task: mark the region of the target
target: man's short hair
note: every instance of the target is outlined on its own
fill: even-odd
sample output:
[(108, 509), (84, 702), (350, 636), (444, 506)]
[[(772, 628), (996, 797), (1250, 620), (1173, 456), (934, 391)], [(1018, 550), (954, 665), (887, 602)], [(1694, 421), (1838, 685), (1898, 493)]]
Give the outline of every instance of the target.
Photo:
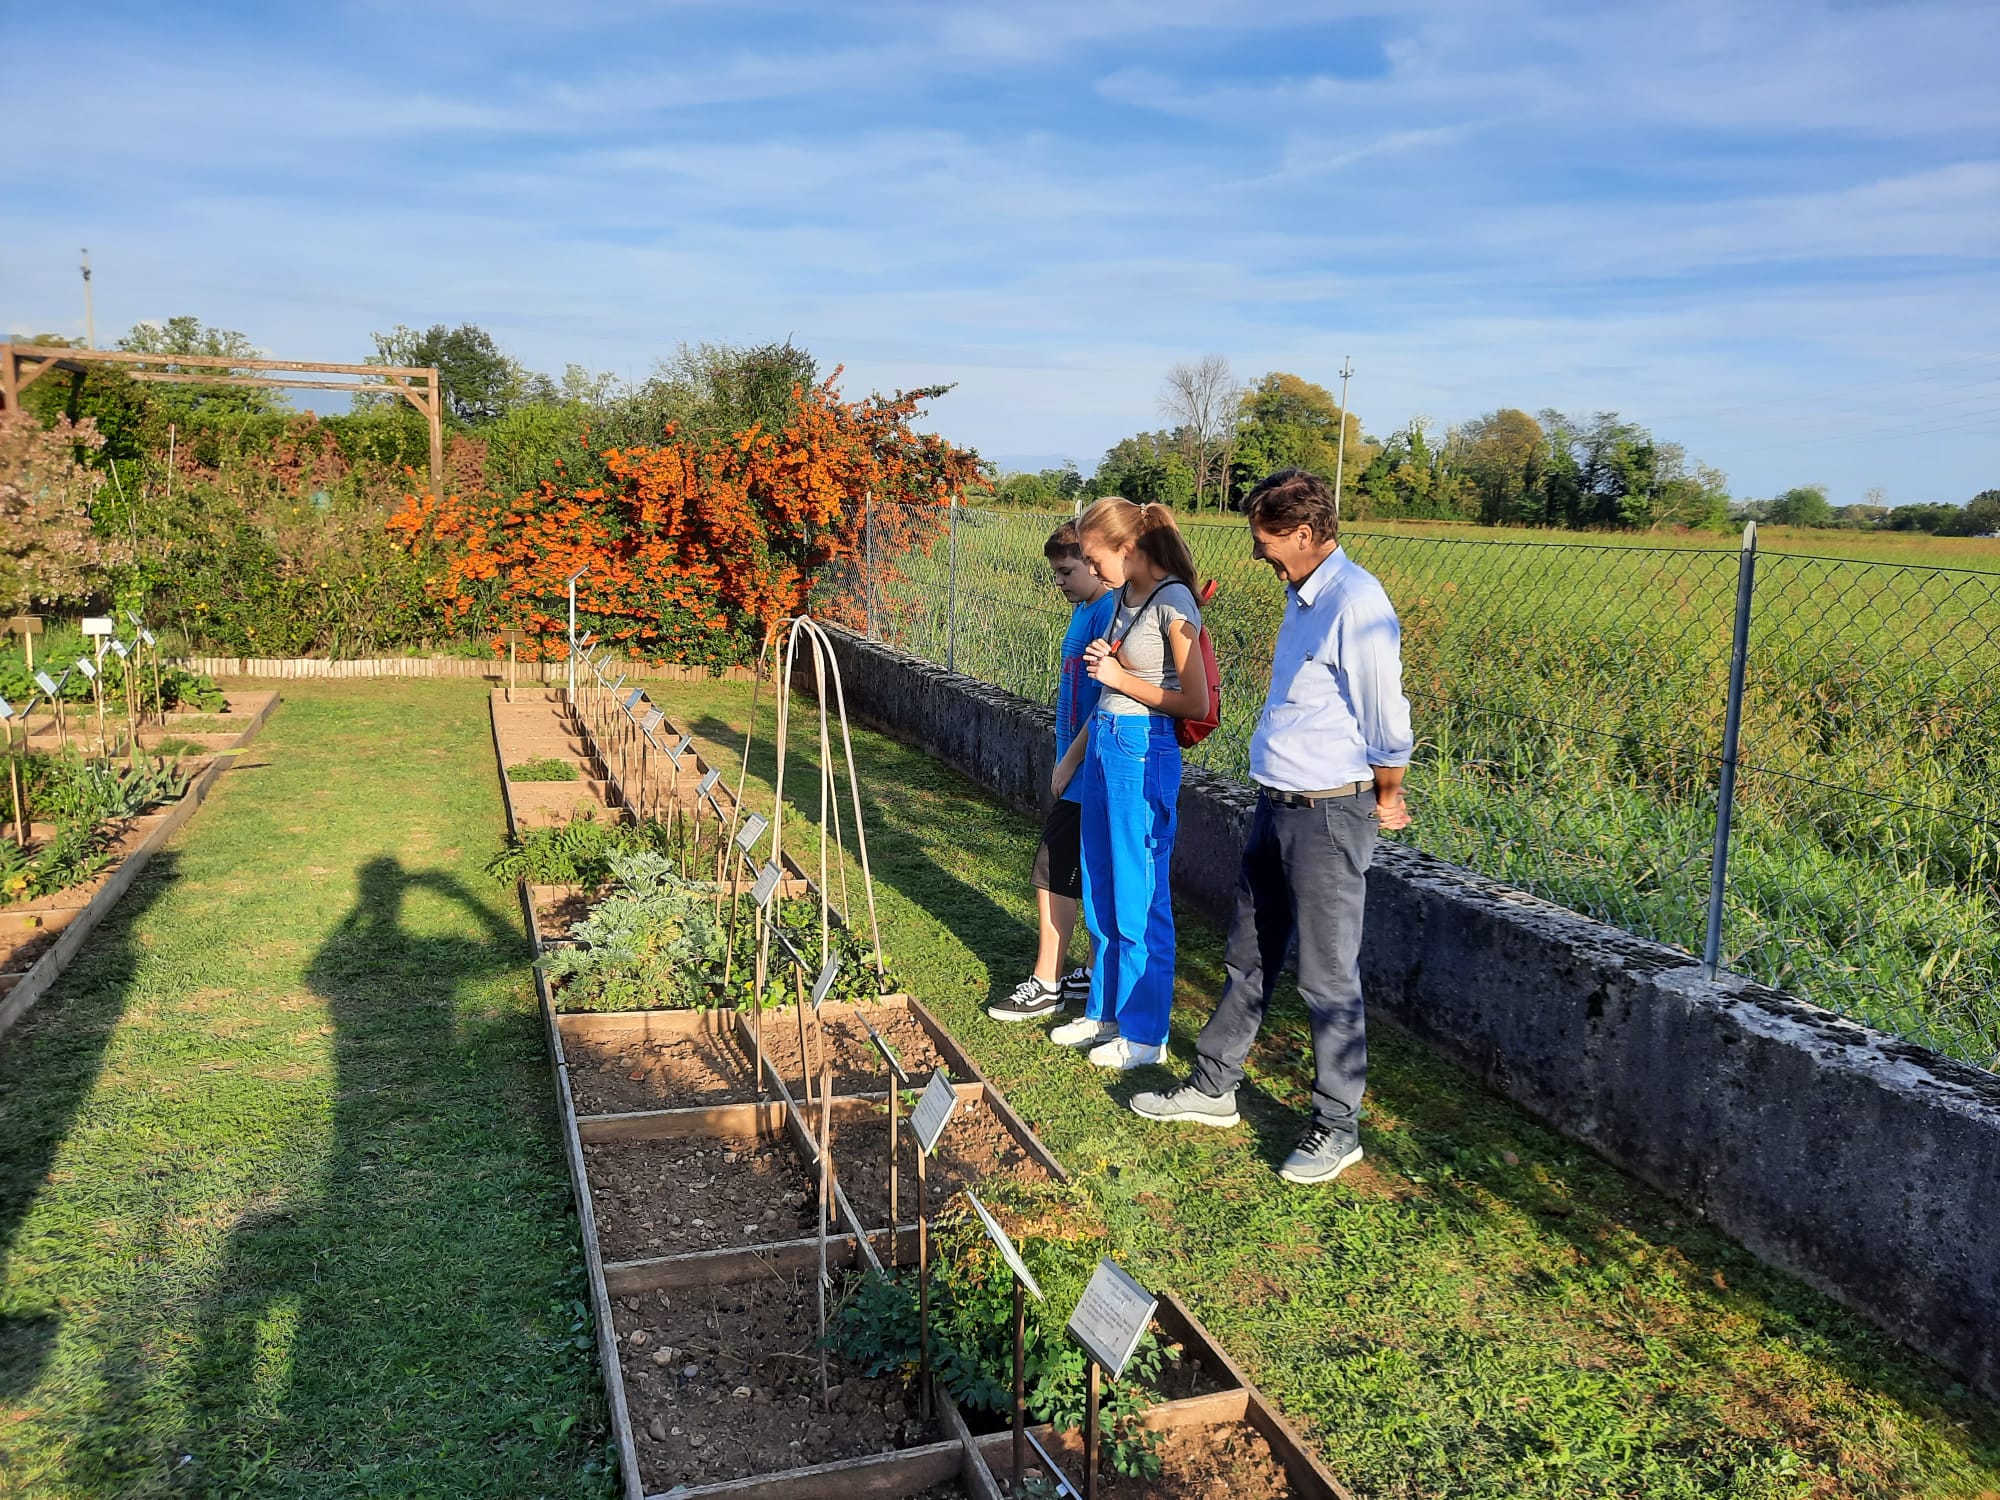
[(1337, 538), (1339, 515), (1333, 491), (1322, 477), (1300, 468), (1287, 468), (1273, 473), (1256, 485), (1242, 503), (1248, 521), (1265, 532), (1282, 534), (1310, 525), (1316, 539)]
[(1067, 559), (1081, 560), (1083, 556), (1077, 527), (1073, 521), (1065, 521), (1051, 533), (1044, 546), (1044, 556), (1052, 562)]

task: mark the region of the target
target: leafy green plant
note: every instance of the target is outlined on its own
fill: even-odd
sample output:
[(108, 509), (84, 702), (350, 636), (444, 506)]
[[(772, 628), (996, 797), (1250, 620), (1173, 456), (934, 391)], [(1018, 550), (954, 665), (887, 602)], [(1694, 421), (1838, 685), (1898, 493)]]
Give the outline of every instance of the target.
[(555, 757), (541, 757), (506, 767), (507, 780), (519, 782), (574, 782), (580, 779), (580, 771), (574, 762)]
[(647, 826), (600, 820), (588, 809), (564, 824), (524, 830), (516, 841), (487, 864), (487, 871), (497, 879), (509, 883), (521, 880), (540, 885), (574, 885), (592, 889), (602, 885), (611, 876), (611, 856), (651, 847), (657, 836), (648, 832)]
[(560, 983), (563, 1009), (593, 1011), (654, 1008), (700, 1008), (716, 1002), (725, 942), (714, 895), (680, 880), (668, 859), (654, 850), (607, 853), (615, 891), (572, 930), (573, 943), (553, 950), (538, 965)]
[[(958, 1218), (937, 1224), (930, 1282), (932, 1369), (956, 1401), (968, 1410), (1000, 1414), (1012, 1409), (1012, 1277), (976, 1222)], [(1065, 1331), (1063, 1309), (1073, 1305), (1103, 1249), (1099, 1235), (1082, 1229), (1090, 1220), (1066, 1203), (1041, 1216), (1049, 1234), (1015, 1232), (1016, 1243), (1048, 1293), (1046, 1300), (1028, 1305), (1024, 1343), (1026, 1402), (1031, 1418), (1071, 1431), (1084, 1428), (1087, 1403), (1087, 1358)], [(867, 1375), (916, 1375), (920, 1356), (917, 1280), (913, 1269), (891, 1274), (869, 1273), (857, 1282), (829, 1325), (828, 1344)], [(1165, 1351), (1151, 1332), (1143, 1336), (1121, 1379), (1106, 1379), (1100, 1392), (1100, 1428), (1105, 1460), (1121, 1475), (1150, 1478), (1160, 1473), (1159, 1434), (1143, 1425), (1143, 1412), (1161, 1398), (1152, 1384), (1159, 1379)]]

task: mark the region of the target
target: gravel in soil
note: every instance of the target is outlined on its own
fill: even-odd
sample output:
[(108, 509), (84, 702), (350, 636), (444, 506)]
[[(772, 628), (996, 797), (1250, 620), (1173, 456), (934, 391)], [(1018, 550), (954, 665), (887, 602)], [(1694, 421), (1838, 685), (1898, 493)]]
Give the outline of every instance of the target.
[[(1100, 1458), (1097, 1494), (1107, 1500), (1287, 1500), (1297, 1492), (1263, 1436), (1243, 1422), (1212, 1426), (1190, 1425), (1166, 1432), (1158, 1451), (1162, 1461), (1161, 1473), (1153, 1479), (1119, 1476)], [(1081, 1434), (1073, 1432), (1058, 1434), (1050, 1452), (1072, 1483), (1081, 1486), (1083, 1474)], [(995, 1468), (1004, 1493), (1012, 1493), (1005, 1460)]]
[(729, 1032), (663, 1040), (630, 1039), (611, 1043), (564, 1038), (572, 1096), (579, 1114), (604, 1114), (753, 1101), (758, 1097), (751, 1076), (749, 1059)]
[[(1029, 1154), (1003, 1121), (985, 1104), (961, 1101), (946, 1125), (927, 1167), (927, 1190), (933, 1216), (962, 1188), (1004, 1176), (1025, 1182), (1049, 1181), (1047, 1170)], [(833, 1163), (841, 1186), (864, 1227), (879, 1228), (888, 1224), (887, 1102), (871, 1117), (833, 1123)], [(907, 1127), (900, 1130), (897, 1217), (906, 1224), (916, 1219), (916, 1147)]]
[[(808, 1016), (808, 1037), (815, 1066), (831, 1067), (835, 1095), (885, 1091), (888, 1071), (857, 1015), (828, 1012), (824, 1018), (824, 1041), (812, 1036), (812, 1020)], [(871, 1009), (869, 1018), (918, 1088), (945, 1063), (933, 1039), (911, 1012), (897, 1005)], [(796, 1099), (800, 1094), (799, 1036), (796, 1014), (790, 1007), (764, 1012), (763, 1046)]]
[(613, 1313), (642, 1480), (649, 1493), (896, 1450), (937, 1439), (918, 1415), (914, 1397), (897, 1377), (864, 1378), (829, 1354), (832, 1411), (820, 1403), (816, 1300), (810, 1279), (769, 1277), (731, 1285), (650, 1292), (614, 1300)]
[(607, 1261), (627, 1261), (806, 1237), (815, 1231), (817, 1188), (788, 1140), (761, 1142), (694, 1138), (677, 1140), (613, 1142), (583, 1146), (601, 1252)]

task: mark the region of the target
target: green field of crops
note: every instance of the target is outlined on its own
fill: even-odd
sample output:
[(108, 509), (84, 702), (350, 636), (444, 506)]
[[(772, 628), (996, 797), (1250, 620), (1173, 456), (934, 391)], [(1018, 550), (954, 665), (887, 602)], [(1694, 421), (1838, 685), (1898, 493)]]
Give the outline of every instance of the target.
[[(1723, 949), (1724, 965), (1989, 1069), (2000, 1062), (2000, 541), (1788, 531), (1765, 534), (1757, 561)], [(1406, 675), (1421, 746), (1411, 775), (1420, 819), (1407, 836), (1423, 848), (1617, 925), (1699, 953), (1703, 939), (1740, 553), (1732, 538), (1582, 535), (1412, 524), (1350, 529), (1349, 551), (1386, 584), (1404, 622)], [(823, 598), (907, 649), (1040, 700), (1049, 696), (1065, 608), (1048, 581), (1040, 545), (1058, 516), (961, 510), (954, 540), (939, 511), (877, 511), (872, 592), (855, 576), (826, 582)], [(1243, 775), (1283, 595), (1268, 570), (1252, 562), (1240, 521), (1190, 520), (1184, 527), (1204, 574), (1221, 585), (1209, 616), (1224, 674), (1225, 724), (1192, 758), (1224, 774)]]

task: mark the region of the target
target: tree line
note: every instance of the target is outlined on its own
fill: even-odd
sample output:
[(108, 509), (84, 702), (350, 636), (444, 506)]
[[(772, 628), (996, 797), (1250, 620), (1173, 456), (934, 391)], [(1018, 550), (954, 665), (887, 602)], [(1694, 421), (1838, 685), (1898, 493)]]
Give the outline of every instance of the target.
[(1749, 518), (1799, 526), (1926, 531), (1950, 536), (2000, 533), (2000, 491), (1986, 490), (1967, 503), (1888, 506), (1876, 490), (1862, 504), (1834, 508), (1821, 485), (1799, 486), (1769, 500), (1732, 498), (1723, 472), (1690, 459), (1682, 447), (1611, 411), (1580, 417), (1548, 408), (1537, 414), (1506, 407), (1446, 428), (1417, 416), (1383, 438), (1368, 434), (1326, 387), (1284, 371), (1239, 384), (1223, 357), (1211, 355), (1168, 371), (1158, 404), (1168, 425), (1119, 440), (1087, 477), (1073, 465), (1031, 473), (987, 472), (996, 498), (1003, 503), (1048, 509), (1110, 493), (1190, 509), (1234, 507), (1260, 478), (1278, 468), (1300, 467), (1341, 482), (1344, 515), (1357, 520), (1425, 519), (1567, 529), (1726, 528)]

